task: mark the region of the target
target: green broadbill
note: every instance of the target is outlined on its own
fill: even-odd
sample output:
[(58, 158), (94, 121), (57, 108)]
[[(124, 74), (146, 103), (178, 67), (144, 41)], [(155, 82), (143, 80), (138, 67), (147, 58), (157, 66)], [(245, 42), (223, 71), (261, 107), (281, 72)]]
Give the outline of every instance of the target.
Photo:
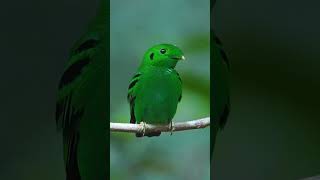
[(211, 144), (210, 155), (212, 160), (212, 155), (214, 148), (217, 133), (225, 126), (227, 119), (229, 115), (230, 108), (229, 87), (229, 75), (230, 65), (226, 55), (222, 48), (221, 42), (212, 31), (211, 38), (212, 45), (211, 50), (212, 57), (211, 70), (213, 74), (213, 79), (211, 82), (211, 91), (212, 89), (211, 99), (212, 107), (213, 111), (211, 125)]
[(106, 44), (108, 41), (107, 29), (107, 24), (109, 20), (107, 13), (107, 0), (102, 0), (96, 17), (90, 25), (87, 31), (84, 35), (74, 46), (71, 51), (69, 59), (59, 84), (58, 97), (56, 107), (56, 121), (58, 129), (62, 130), (63, 138), (64, 156), (66, 176), (66, 180), (106, 180), (109, 161), (108, 144), (108, 131), (107, 110), (109, 102), (107, 92), (107, 49)]
[[(170, 124), (176, 112), (177, 106), (181, 99), (182, 95), (182, 82), (178, 72), (174, 69), (178, 61), (184, 59), (183, 52), (176, 46), (169, 44), (160, 44), (154, 46), (147, 50), (143, 57), (142, 62), (137, 72), (132, 79), (129, 86), (127, 99), (130, 104), (130, 112), (131, 116), (130, 123), (138, 123), (143, 122), (149, 124)], [(147, 137), (155, 136), (159, 136), (162, 132), (156, 132), (152, 133), (145, 133), (147, 134), (136, 133), (136, 137), (149, 136)]]

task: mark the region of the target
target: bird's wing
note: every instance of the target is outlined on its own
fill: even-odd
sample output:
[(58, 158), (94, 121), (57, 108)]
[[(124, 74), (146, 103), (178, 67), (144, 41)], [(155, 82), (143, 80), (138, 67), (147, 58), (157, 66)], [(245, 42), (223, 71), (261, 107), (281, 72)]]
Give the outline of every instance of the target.
[[(71, 50), (69, 59), (59, 84), (59, 87), (56, 106), (56, 113), (55, 117), (58, 130), (61, 130), (63, 135), (64, 155), (66, 174), (66, 180), (81, 180), (80, 176), (85, 176), (89, 179), (103, 179), (98, 177), (106, 176), (106, 164), (107, 160), (106, 153), (102, 152), (106, 146), (106, 135), (105, 131), (106, 117), (104, 113), (106, 112), (107, 100), (106, 90), (107, 74), (106, 75), (107, 51), (106, 44), (109, 38), (107, 34), (106, 25), (109, 17), (108, 4), (106, 0), (100, 0), (100, 5), (96, 16), (91, 22), (87, 30), (84, 34), (81, 39), (77, 41)], [(91, 165), (99, 165), (99, 168)], [(88, 154), (92, 157), (87, 158)], [(88, 124), (91, 126), (86, 126)]]
[(60, 80), (58, 94), (58, 98), (56, 106), (56, 121), (58, 129), (65, 131), (73, 126), (74, 126), (74, 119), (79, 119), (74, 117), (71, 115), (77, 114), (81, 114), (83, 104), (79, 103), (75, 104), (74, 102), (80, 99), (74, 99), (74, 96), (81, 87), (85, 85), (88, 78), (92, 72), (91, 68), (93, 59), (92, 57), (95, 52), (95, 48), (99, 41), (92, 37), (81, 41), (72, 51), (69, 60), (62, 76)]
[(216, 36), (214, 36), (214, 43), (217, 48), (218, 50), (219, 48), (219, 52), (220, 58), (218, 59), (221, 59), (228, 70), (229, 72), (230, 68), (230, 63), (228, 58), (225, 52), (222, 47), (222, 43), (218, 37)]
[(135, 114), (134, 111), (136, 95), (136, 88), (142, 75), (142, 74), (143, 73), (139, 72), (135, 74), (131, 80), (128, 88), (128, 92), (127, 99), (130, 105), (130, 123), (135, 124), (136, 122)]
[(211, 149), (210, 154), (212, 159), (213, 150), (214, 150), (215, 141), (218, 130), (223, 129), (227, 121), (228, 115), (229, 117), (230, 108), (229, 85), (230, 68), (230, 64), (225, 52), (223, 51), (221, 42), (212, 32), (213, 36), (213, 40), (212, 38), (213, 45), (211, 50), (211, 54), (213, 54), (213, 58), (211, 64), (211, 70), (213, 74), (213, 78), (211, 81), (211, 87), (212, 91), (211, 98), (213, 112), (212, 116), (213, 120), (212, 119), (211, 140)]
[[(181, 86), (182, 86), (182, 80), (179, 74), (175, 69), (174, 71), (175, 73), (177, 78), (178, 78), (179, 81)], [(180, 94), (178, 100), (178, 102), (180, 102), (182, 98), (182, 89), (181, 87)]]
[(79, 129), (78, 127), (81, 120), (85, 111), (85, 105), (89, 95), (88, 92), (83, 92), (83, 87), (85, 87), (93, 73), (92, 71), (93, 57), (96, 50), (96, 46), (99, 44), (99, 40), (92, 36), (93, 37), (88, 36), (88, 37), (81, 39), (75, 46), (72, 50), (70, 57), (59, 84), (58, 97), (56, 105), (56, 122), (58, 130), (62, 130), (63, 134), (64, 152), (64, 156), (66, 168), (67, 179), (79, 179), (80, 175), (79, 170), (77, 159), (77, 148), (79, 140)]
[(218, 126), (220, 129), (224, 127), (226, 123), (230, 110), (229, 84), (230, 66), (230, 65), (229, 61), (225, 52), (222, 48), (222, 44), (218, 37), (214, 36), (213, 55), (214, 66), (213, 69), (214, 77), (213, 82), (214, 90), (215, 94), (213, 94), (214, 102), (214, 107), (217, 113), (216, 114), (218, 122)]
[(229, 87), (229, 79), (230, 67), (230, 63), (228, 58), (225, 52), (222, 48), (222, 44), (220, 40), (217, 36), (214, 36), (214, 43), (216, 44), (217, 50), (216, 61), (220, 61), (222, 62), (222, 66), (220, 65), (221, 70), (221, 74), (218, 76), (225, 81), (220, 83), (222, 87), (222, 91), (224, 91), (225, 96), (223, 101), (224, 105), (223, 109), (220, 112), (220, 114), (219, 127), (222, 128), (224, 127), (227, 121), (230, 111), (230, 106)]

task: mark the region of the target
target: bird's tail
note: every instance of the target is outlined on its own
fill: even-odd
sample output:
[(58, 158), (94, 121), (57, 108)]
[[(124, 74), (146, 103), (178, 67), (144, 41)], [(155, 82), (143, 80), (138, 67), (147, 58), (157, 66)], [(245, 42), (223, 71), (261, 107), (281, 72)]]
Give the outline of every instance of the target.
[(81, 179), (78, 164), (78, 158), (77, 151), (79, 140), (79, 133), (74, 133), (68, 138), (70, 139), (66, 138), (64, 139), (65, 143), (63, 143), (67, 146), (68, 150), (64, 152), (68, 154), (65, 154), (66, 158), (67, 156), (66, 163), (66, 167), (65, 165), (66, 171), (66, 180), (79, 180)]

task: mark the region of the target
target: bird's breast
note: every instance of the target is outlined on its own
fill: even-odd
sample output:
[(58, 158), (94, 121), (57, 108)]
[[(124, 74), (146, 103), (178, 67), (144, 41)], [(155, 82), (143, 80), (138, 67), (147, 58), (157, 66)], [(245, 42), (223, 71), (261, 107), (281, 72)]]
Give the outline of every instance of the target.
[(135, 99), (141, 103), (138, 104), (142, 106), (138, 108), (142, 111), (143, 116), (153, 122), (166, 122), (172, 119), (176, 111), (177, 106), (179, 97), (181, 93), (181, 83), (178, 78), (173, 72), (163, 71), (154, 72), (149, 74), (142, 79), (141, 78), (140, 87), (137, 93), (137, 99)]

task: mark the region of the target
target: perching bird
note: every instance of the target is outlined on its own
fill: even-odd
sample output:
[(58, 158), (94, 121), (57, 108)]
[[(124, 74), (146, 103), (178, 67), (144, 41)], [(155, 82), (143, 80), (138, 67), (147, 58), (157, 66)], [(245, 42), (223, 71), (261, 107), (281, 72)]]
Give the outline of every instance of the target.
[[(130, 104), (130, 112), (131, 116), (130, 123), (139, 123), (143, 122), (149, 124), (171, 124), (172, 128), (172, 120), (176, 112), (177, 106), (181, 99), (182, 95), (182, 82), (178, 72), (174, 69), (178, 61), (184, 59), (183, 52), (176, 46), (169, 44), (160, 44), (152, 47), (144, 54), (142, 62), (137, 72), (132, 79), (129, 86), (127, 99)], [(152, 133), (136, 133), (136, 137), (149, 136), (147, 137), (155, 136), (159, 136), (162, 132), (156, 132)]]
[(108, 40), (107, 29), (108, 18), (107, 13), (107, 0), (102, 0), (100, 4), (100, 8), (95, 19), (90, 25), (86, 33), (75, 45), (71, 50), (70, 57), (60, 81), (56, 109), (56, 121), (58, 129), (62, 130), (63, 136), (64, 156), (66, 176), (66, 180), (106, 180), (109, 168), (108, 137), (107, 111), (109, 102), (107, 91), (107, 49), (106, 44)]
[(212, 45), (211, 49), (212, 59), (213, 63), (211, 63), (211, 70), (213, 74), (213, 78), (211, 82), (211, 100), (213, 112), (212, 116), (211, 127), (211, 144), (210, 155), (212, 160), (212, 156), (215, 144), (216, 136), (219, 130), (223, 129), (226, 123), (230, 110), (229, 84), (229, 75), (230, 65), (226, 55), (222, 48), (221, 42), (212, 31), (212, 40), (211, 38)]

